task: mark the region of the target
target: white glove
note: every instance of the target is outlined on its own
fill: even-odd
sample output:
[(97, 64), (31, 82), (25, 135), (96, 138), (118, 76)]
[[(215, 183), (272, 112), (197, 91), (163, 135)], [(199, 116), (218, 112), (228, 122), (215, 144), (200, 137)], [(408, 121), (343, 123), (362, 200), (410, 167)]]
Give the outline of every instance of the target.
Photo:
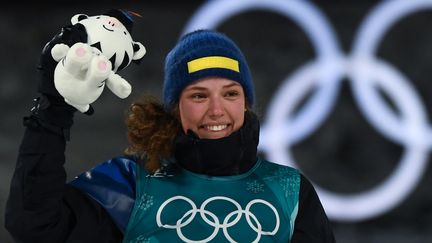
[(54, 73), (54, 83), (57, 90), (63, 97), (67, 103), (74, 107), (81, 112), (85, 112), (89, 110), (91, 104), (99, 98), (103, 90), (106, 82), (109, 89), (116, 95), (122, 99), (128, 97), (131, 92), (131, 85), (125, 80), (111, 70), (111, 62), (98, 50), (84, 43), (76, 43), (70, 48), (64, 44), (57, 44), (52, 48), (51, 53), (54, 59), (59, 62), (56, 67)]

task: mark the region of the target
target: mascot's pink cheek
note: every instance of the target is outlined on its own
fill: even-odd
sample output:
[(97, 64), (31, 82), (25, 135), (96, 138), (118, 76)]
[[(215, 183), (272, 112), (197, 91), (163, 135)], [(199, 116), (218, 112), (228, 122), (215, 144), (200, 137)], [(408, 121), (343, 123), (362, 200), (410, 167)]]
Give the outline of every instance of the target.
[(80, 57), (82, 57), (86, 54), (86, 50), (83, 48), (78, 48), (76, 51), (76, 55)]
[(106, 62), (102, 61), (101, 60), (98, 64), (98, 66), (99, 70), (104, 71), (107, 69), (107, 65)]

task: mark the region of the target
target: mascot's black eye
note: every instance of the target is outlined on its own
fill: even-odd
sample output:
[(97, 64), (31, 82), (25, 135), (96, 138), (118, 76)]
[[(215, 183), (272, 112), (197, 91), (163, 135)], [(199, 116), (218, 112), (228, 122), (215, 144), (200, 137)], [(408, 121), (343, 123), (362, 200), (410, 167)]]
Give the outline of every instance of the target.
[(128, 32), (124, 31), (124, 34), (127, 35), (127, 33)]
[(100, 19), (100, 16), (99, 16), (97, 17), (96, 18), (96, 19)]

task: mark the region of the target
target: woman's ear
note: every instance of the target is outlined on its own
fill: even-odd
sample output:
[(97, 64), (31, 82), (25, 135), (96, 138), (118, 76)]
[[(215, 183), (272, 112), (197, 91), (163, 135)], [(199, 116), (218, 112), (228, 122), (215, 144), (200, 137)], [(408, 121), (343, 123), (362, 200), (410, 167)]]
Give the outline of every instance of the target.
[(171, 113), (171, 115), (175, 118), (180, 122), (181, 120), (179, 107), (178, 103), (174, 105), (174, 108), (172, 108)]

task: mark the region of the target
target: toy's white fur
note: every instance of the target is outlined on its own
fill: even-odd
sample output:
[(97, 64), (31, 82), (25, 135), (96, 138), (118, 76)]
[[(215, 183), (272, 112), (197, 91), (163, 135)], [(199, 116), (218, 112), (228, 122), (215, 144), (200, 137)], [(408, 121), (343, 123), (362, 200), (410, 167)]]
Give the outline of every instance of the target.
[[(118, 25), (110, 31), (104, 31), (101, 26), (101, 21), (111, 21), (108, 16), (91, 17), (81, 14), (77, 14), (71, 18), (72, 24), (80, 23), (85, 26), (89, 39), (89, 43), (77, 43), (70, 47), (64, 44), (57, 44), (52, 48), (51, 53), (54, 60), (58, 62), (54, 72), (54, 83), (57, 90), (62, 95), (66, 102), (80, 111), (84, 112), (88, 111), (90, 105), (100, 97), (105, 85), (117, 96), (123, 99), (129, 96), (132, 90), (131, 85), (124, 79), (115, 72), (122, 60), (118, 59), (113, 65), (109, 60), (107, 55), (112, 55), (116, 52), (120, 56), (127, 52), (132, 60), (139, 60), (145, 55), (146, 49), (141, 43), (133, 41), (129, 33), (123, 25)], [(97, 48), (89, 46), (97, 42), (104, 44), (102, 53)], [(86, 17), (79, 21), (79, 16)], [(133, 44), (137, 47), (132, 48)]]
[(56, 88), (65, 99), (66, 102), (81, 112), (85, 112), (89, 109), (89, 105), (98, 99), (102, 92), (106, 84), (111, 91), (120, 98), (124, 98), (128, 97), (132, 89), (131, 85), (125, 80), (111, 70), (111, 63), (104, 55), (93, 52), (95, 49), (84, 43), (76, 43), (70, 48), (63, 44), (58, 44), (54, 46), (51, 52), (54, 59), (60, 61), (57, 65), (54, 74), (54, 83)]

